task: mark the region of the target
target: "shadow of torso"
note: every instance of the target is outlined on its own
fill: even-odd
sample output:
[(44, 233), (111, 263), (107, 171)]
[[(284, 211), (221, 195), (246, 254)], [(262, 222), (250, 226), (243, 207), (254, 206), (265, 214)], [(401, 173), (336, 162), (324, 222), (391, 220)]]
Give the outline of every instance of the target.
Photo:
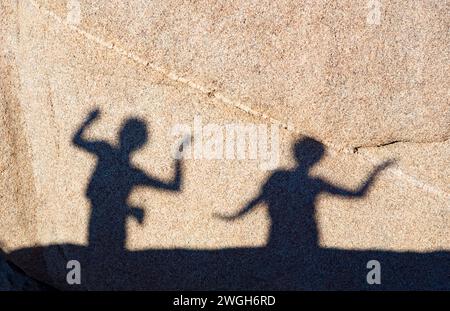
[(321, 191), (319, 181), (311, 178), (302, 172), (294, 171), (278, 171), (272, 175), (263, 187), (262, 196), (268, 208), (271, 224), (269, 239), (267, 247), (277, 251), (286, 256), (290, 256), (302, 251), (308, 252), (312, 249), (318, 247), (318, 234), (315, 213), (315, 202), (318, 195)]
[(127, 201), (132, 189), (140, 183), (141, 171), (131, 165), (127, 155), (125, 155), (115, 148), (103, 142), (101, 146), (97, 150), (97, 164), (87, 187), (86, 196), (91, 201), (91, 212), (89, 224), (89, 245), (92, 250), (100, 253), (109, 252), (120, 253), (125, 249), (126, 233), (126, 221), (130, 214), (131, 207)]

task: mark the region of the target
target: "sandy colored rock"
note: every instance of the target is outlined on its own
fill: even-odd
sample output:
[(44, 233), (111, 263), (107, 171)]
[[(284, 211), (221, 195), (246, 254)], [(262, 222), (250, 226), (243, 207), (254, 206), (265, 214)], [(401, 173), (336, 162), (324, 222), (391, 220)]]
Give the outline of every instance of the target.
[[(76, 26), (140, 57), (161, 69), (190, 81), (207, 91), (212, 91), (227, 104), (234, 106), (244, 106), (256, 114), (263, 113), (286, 124), (291, 124), (298, 133), (312, 134), (332, 143), (349, 146), (370, 146), (397, 141), (433, 142), (449, 139), (450, 124), (448, 87), (449, 82), (449, 4), (445, 1), (381, 1), (351, 0), (335, 2), (325, 1), (239, 1), (231, 3), (214, 3), (208, 0), (182, 3), (176, 1), (135, 1), (131, 2), (113, 1), (80, 2), (81, 16)], [(70, 15), (66, 2), (37, 0), (38, 4), (64, 18)]]
[[(277, 289), (368, 288), (344, 273), (366, 273), (365, 263), (374, 256), (386, 259), (387, 265), (403, 260), (438, 263), (433, 275), (448, 267), (450, 240), (449, 148), (447, 139), (449, 126), (448, 85), (448, 32), (444, 30), (449, 9), (442, 1), (425, 1), (413, 6), (409, 1), (384, 5), (381, 25), (366, 25), (366, 3), (344, 2), (338, 6), (318, 1), (297, 4), (238, 4), (217, 8), (210, 4), (180, 5), (175, 2), (133, 2), (128, 7), (112, 2), (80, 3), (81, 15), (79, 21), (64, 2), (28, 1), (2, 3), (1, 105), (1, 217), (2, 246), (14, 262), (32, 276), (60, 289), (77, 289), (66, 284), (66, 260), (79, 259), (93, 275), (108, 275), (104, 281), (89, 275), (81, 289), (155, 289), (157, 284), (166, 289), (193, 288), (273, 288)], [(97, 254), (113, 254), (106, 244), (98, 253), (89, 243), (93, 202), (88, 190), (99, 159), (74, 143), (74, 137), (90, 113), (98, 108), (100, 113), (81, 137), (119, 148), (121, 127), (132, 117), (145, 121), (150, 139), (130, 158), (130, 164), (169, 185), (175, 170), (174, 148), (181, 140), (172, 133), (179, 124), (194, 129), (195, 119), (224, 131), (229, 124), (253, 124), (278, 133), (278, 160), (272, 170), (262, 169), (262, 158), (227, 159), (222, 151), (220, 159), (192, 158), (183, 160), (180, 187), (168, 192), (158, 188), (133, 186), (126, 203), (145, 211), (142, 224), (132, 217), (125, 220), (126, 239), (122, 249), (130, 263), (112, 255), (99, 264)], [(294, 253), (296, 260), (288, 267), (307, 266), (317, 257), (327, 264), (334, 258), (349, 259), (340, 273), (340, 284), (330, 284), (305, 277), (306, 284), (289, 278), (290, 273), (274, 265), (273, 271), (247, 270), (241, 279), (221, 280), (243, 260), (248, 266), (284, 260), (281, 248), (274, 247), (274, 216), (268, 199), (236, 221), (223, 221), (216, 214), (232, 215), (272, 186), (279, 174), (310, 182), (320, 180), (354, 193), (377, 166), (393, 158), (397, 162), (379, 173), (362, 196), (320, 192), (313, 197), (313, 219), (298, 219), (297, 228), (317, 224), (316, 244), (309, 254)], [(306, 177), (298, 177), (293, 147), (308, 134), (324, 141), (325, 152)], [(196, 265), (200, 283), (172, 283), (164, 277), (191, 267)], [(151, 269), (145, 271), (161, 283), (132, 283), (142, 272), (132, 264), (145, 261)], [(388, 273), (397, 269), (387, 266), (386, 288), (409, 288)], [(419, 288), (449, 288), (445, 278), (436, 283), (416, 282)], [(344, 148), (385, 143), (396, 140), (419, 141), (423, 143), (403, 142), (380, 147)], [(221, 257), (230, 260), (221, 272)], [(194, 135), (193, 143), (208, 138)], [(121, 216), (121, 211), (111, 211), (111, 217)], [(106, 227), (102, 230), (113, 234), (114, 228)], [(304, 189), (306, 199), (313, 190)], [(301, 268), (291, 275), (303, 275)], [(209, 273), (214, 279), (202, 280)]]

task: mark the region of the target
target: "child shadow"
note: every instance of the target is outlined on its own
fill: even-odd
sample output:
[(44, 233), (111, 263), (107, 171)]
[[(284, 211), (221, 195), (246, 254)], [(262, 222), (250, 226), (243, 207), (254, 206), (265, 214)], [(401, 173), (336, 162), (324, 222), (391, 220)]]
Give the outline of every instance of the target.
[(171, 181), (165, 182), (149, 175), (133, 165), (130, 160), (133, 153), (145, 145), (148, 139), (147, 127), (144, 121), (134, 118), (127, 119), (119, 133), (119, 146), (114, 146), (104, 141), (98, 141), (88, 140), (83, 137), (85, 131), (99, 115), (99, 110), (93, 110), (73, 137), (73, 144), (83, 150), (95, 155), (97, 159), (97, 164), (88, 184), (86, 195), (91, 204), (91, 212), (89, 224), (89, 245), (92, 249), (103, 253), (105, 246), (111, 254), (125, 251), (126, 231), (126, 220), (132, 216), (142, 225), (144, 218), (144, 208), (131, 206), (127, 202), (132, 189), (137, 186), (144, 186), (179, 193), (181, 185), (182, 167), (180, 160), (176, 160), (174, 177)]
[[(259, 275), (264, 278), (270, 279), (269, 275), (274, 275), (273, 270), (283, 271), (289, 270), (288, 276), (299, 267), (307, 268), (300, 273), (303, 278), (308, 275), (309, 281), (304, 283), (306, 288), (313, 289), (316, 281), (321, 282), (325, 279), (319, 275), (326, 264), (336, 265), (336, 263), (325, 263), (330, 258), (319, 244), (320, 233), (318, 228), (316, 213), (316, 206), (319, 195), (325, 193), (348, 199), (361, 198), (365, 196), (379, 173), (386, 168), (393, 164), (393, 161), (387, 161), (377, 166), (361, 184), (357, 189), (353, 190), (336, 186), (323, 179), (310, 175), (311, 169), (320, 162), (326, 151), (324, 145), (310, 136), (297, 141), (293, 148), (293, 154), (296, 160), (296, 166), (290, 170), (277, 170), (271, 175), (262, 187), (259, 194), (234, 215), (217, 215), (215, 216), (226, 221), (234, 221), (248, 214), (257, 206), (262, 203), (267, 207), (270, 220), (270, 228), (268, 242), (266, 246), (267, 264), (271, 266), (271, 269), (264, 268), (259, 270)], [(293, 278), (301, 277), (297, 275)]]
[(222, 219), (229, 221), (235, 220), (250, 212), (254, 207), (261, 203), (266, 203), (271, 221), (269, 240), (266, 247), (276, 249), (285, 254), (294, 249), (309, 250), (319, 247), (318, 240), (319, 234), (316, 219), (316, 200), (322, 192), (345, 198), (360, 198), (365, 196), (378, 173), (392, 164), (394, 161), (387, 161), (375, 168), (358, 189), (354, 190), (338, 187), (320, 178), (310, 176), (310, 171), (322, 158), (325, 152), (325, 146), (313, 138), (307, 137), (294, 144), (293, 152), (298, 164), (293, 170), (279, 170), (272, 174), (266, 183), (262, 186), (260, 194), (252, 200), (242, 209), (237, 214), (229, 216), (215, 215)]
[[(292, 170), (276, 170), (262, 187), (259, 194), (234, 215), (215, 215), (225, 221), (233, 221), (250, 212), (262, 202), (267, 206), (271, 221), (268, 245), (254, 248), (238, 247), (213, 250), (199, 249), (151, 249), (132, 251), (125, 249), (126, 234), (125, 223), (128, 217), (135, 217), (141, 224), (144, 218), (143, 208), (128, 205), (127, 199), (134, 187), (141, 185), (172, 192), (181, 192), (182, 164), (180, 160), (175, 161), (175, 174), (171, 181), (165, 182), (149, 175), (130, 163), (132, 153), (142, 147), (149, 137), (144, 121), (136, 119), (128, 119), (120, 131), (119, 146), (113, 146), (103, 141), (91, 141), (84, 138), (84, 131), (99, 115), (99, 111), (93, 111), (73, 137), (73, 143), (78, 147), (97, 156), (97, 164), (87, 187), (86, 195), (91, 204), (88, 245), (59, 244), (26, 248), (9, 253), (8, 257), (35, 278), (61, 289), (130, 290), (259, 290), (362, 290), (401, 290), (450, 289), (450, 253), (446, 250), (426, 253), (373, 250), (350, 250), (321, 247), (318, 242), (320, 235), (316, 218), (316, 205), (319, 194), (326, 193), (346, 198), (361, 198), (365, 196), (379, 173), (390, 165), (391, 161), (383, 163), (375, 168), (356, 190), (339, 187), (310, 174), (311, 169), (319, 163), (325, 153), (325, 146), (317, 140), (307, 137), (298, 141), (293, 149), (297, 164)], [(67, 260), (78, 259), (82, 268), (82, 284), (77, 287), (66, 284)], [(367, 283), (368, 263), (376, 260), (381, 264), (382, 282), (375, 286)]]

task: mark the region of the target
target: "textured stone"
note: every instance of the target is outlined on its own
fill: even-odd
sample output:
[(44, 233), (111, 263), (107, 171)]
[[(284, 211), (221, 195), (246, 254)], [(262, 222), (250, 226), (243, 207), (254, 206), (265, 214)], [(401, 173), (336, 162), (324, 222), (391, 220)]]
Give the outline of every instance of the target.
[[(88, 275), (82, 289), (156, 288), (154, 284), (132, 282), (134, 276), (159, 279), (161, 288), (240, 288), (367, 288), (344, 278), (340, 284), (320, 284), (320, 279), (296, 284), (285, 270), (277, 271), (277, 280), (270, 274), (249, 269), (247, 286), (232, 278), (232, 284), (220, 283), (220, 257), (231, 259), (227, 265), (240, 264), (234, 251), (249, 265), (261, 255), (274, 264), (281, 256), (269, 247), (272, 221), (266, 201), (237, 221), (225, 222), (215, 214), (231, 215), (258, 195), (276, 171), (261, 169), (261, 159), (187, 159), (183, 160), (180, 191), (169, 192), (149, 187), (133, 187), (127, 204), (144, 209), (142, 225), (134, 218), (126, 219), (125, 246), (130, 263), (122, 262), (106, 244), (97, 252), (89, 244), (89, 222), (93, 208), (87, 191), (97, 158), (74, 145), (73, 137), (91, 111), (99, 109), (100, 113), (83, 135), (84, 139), (101, 140), (118, 146), (121, 127), (129, 117), (138, 117), (148, 125), (149, 140), (132, 158), (132, 163), (144, 171), (168, 183), (175, 170), (173, 152), (179, 140), (170, 133), (178, 123), (193, 126), (195, 118), (200, 116), (204, 125), (254, 124), (279, 129), (279, 160), (276, 170), (293, 170), (296, 164), (291, 148), (308, 133), (325, 142), (326, 153), (310, 174), (345, 189), (357, 189), (376, 166), (394, 158), (397, 162), (379, 173), (364, 196), (351, 198), (319, 192), (312, 207), (317, 229), (317, 248), (331, 250), (323, 261), (355, 255), (364, 274), (366, 258), (381, 256), (389, 262), (403, 255), (418, 262), (427, 257), (445, 267), (450, 247), (449, 140), (432, 143), (399, 143), (378, 147), (360, 147), (400, 140), (428, 142), (444, 140), (448, 134), (448, 52), (448, 32), (444, 30), (449, 8), (441, 1), (383, 3), (383, 20), (379, 26), (365, 25), (366, 2), (343, 2), (339, 5), (316, 1), (300, 3), (238, 4), (217, 8), (212, 4), (181, 4), (174, 2), (133, 2), (129, 6), (116, 2), (81, 3), (80, 21), (63, 1), (23, 1), (2, 2), (0, 112), (1, 199), (2, 215), (0, 222), (2, 248), (8, 252), (11, 260), (32, 276), (58, 288), (73, 289), (65, 282), (66, 260), (80, 259), (95, 276), (107, 275), (105, 281)], [(199, 279), (209, 273), (215, 278), (194, 283), (171, 283), (163, 277), (189, 266), (196, 257)], [(387, 288), (448, 288), (448, 284), (415, 283), (409, 287), (387, 276)], [(311, 225), (312, 218), (298, 219), (299, 227)], [(210, 273), (211, 261), (217, 262), (219, 272)], [(145, 258), (152, 270), (139, 266)], [(111, 218), (120, 217), (121, 211), (111, 211)], [(114, 233), (114, 228), (106, 227), (102, 231)], [(301, 265), (315, 258), (310, 254)], [(193, 133), (193, 144), (200, 138)]]
[[(128, 2), (104, 0), (93, 3), (80, 1), (81, 15), (77, 26), (140, 57), (161, 69), (193, 82), (219, 96), (225, 96), (228, 104), (245, 106), (257, 113), (264, 113), (286, 124), (292, 124), (297, 132), (313, 134), (323, 140), (346, 146), (376, 145), (396, 141), (432, 142), (448, 139), (450, 126), (448, 83), (450, 38), (448, 33), (450, 8), (446, 1), (369, 1), (365, 0), (327, 1), (236, 1), (232, 3), (214, 3), (207, 0), (191, 2), (167, 1), (138, 1)], [(66, 2), (37, 0), (39, 4), (64, 18), (69, 15)], [(379, 9), (380, 21), (374, 20)]]

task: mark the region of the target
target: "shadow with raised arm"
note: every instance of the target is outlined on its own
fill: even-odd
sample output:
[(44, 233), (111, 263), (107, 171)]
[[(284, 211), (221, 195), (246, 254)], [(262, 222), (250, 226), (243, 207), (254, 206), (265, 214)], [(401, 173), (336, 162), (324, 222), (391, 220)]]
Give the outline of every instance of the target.
[(259, 195), (251, 201), (235, 215), (225, 216), (221, 215), (217, 217), (230, 221), (237, 219), (248, 213), (259, 204), (264, 202), (267, 206), (271, 223), (270, 235), (267, 248), (276, 249), (285, 254), (297, 249), (306, 252), (318, 247), (318, 239), (319, 235), (316, 219), (316, 202), (319, 195), (324, 192), (337, 196), (348, 198), (357, 198), (365, 196), (378, 173), (390, 165), (391, 161), (386, 162), (378, 166), (356, 190), (352, 190), (338, 187), (320, 178), (311, 176), (310, 172), (314, 165), (318, 164), (324, 155), (325, 149), (323, 144), (309, 136), (300, 140), (294, 145), (293, 152), (297, 161), (296, 167), (291, 170), (279, 170), (273, 173), (268, 180), (262, 187)]
[(173, 180), (166, 182), (162, 181), (155, 177), (151, 176), (132, 164), (130, 160), (132, 153), (144, 146), (148, 139), (148, 133), (146, 123), (142, 120), (135, 118), (128, 118), (120, 130), (118, 146), (114, 146), (105, 141), (97, 141), (84, 138), (84, 132), (99, 116), (100, 110), (93, 110), (73, 137), (73, 144), (83, 150), (95, 155), (97, 159), (96, 167), (88, 184), (85, 196), (91, 201), (91, 213), (89, 223), (89, 247), (105, 255), (104, 248), (108, 248), (108, 253), (125, 251), (126, 234), (125, 230), (127, 218), (132, 217), (142, 224), (144, 219), (144, 209), (137, 206), (130, 206), (127, 201), (130, 194), (135, 186), (145, 186), (173, 192), (180, 191), (181, 184), (182, 168), (180, 160), (176, 160)]
[[(326, 193), (348, 199), (365, 197), (381, 171), (393, 163), (389, 161), (378, 165), (356, 189), (345, 189), (313, 175), (310, 170), (321, 161), (326, 151), (322, 143), (310, 137), (301, 138), (292, 148), (297, 165), (289, 170), (275, 170), (261, 187), (259, 194), (233, 215), (215, 215), (225, 221), (234, 221), (253, 211), (256, 206), (265, 205), (271, 221), (269, 238), (266, 245), (259, 247), (239, 247), (216, 249), (200, 249), (186, 248), (129, 250), (125, 248), (126, 236), (126, 220), (132, 216), (142, 223), (144, 216), (142, 207), (130, 206), (127, 199), (135, 186), (146, 186), (166, 191), (168, 196), (181, 192), (182, 176), (182, 162), (175, 159), (175, 171), (172, 180), (163, 181), (146, 173), (131, 163), (130, 158), (134, 152), (143, 146), (148, 138), (147, 127), (143, 120), (132, 118), (126, 120), (119, 134), (119, 144), (115, 146), (103, 141), (86, 140), (85, 130), (99, 117), (99, 111), (93, 111), (73, 136), (72, 141), (77, 147), (94, 155), (97, 162), (85, 192), (91, 204), (88, 245), (58, 244), (29, 247), (10, 252), (7, 257), (35, 278), (59, 289), (82, 290), (371, 290), (450, 290), (450, 254), (447, 249), (424, 253), (381, 250), (354, 250), (325, 247), (319, 244), (320, 233), (318, 228), (316, 212), (319, 194)], [(66, 282), (68, 260), (78, 260), (81, 266), (81, 284), (76, 286), (70, 285)], [(368, 264), (375, 261), (381, 265), (381, 283), (374, 285), (367, 282)], [(171, 208), (159, 202), (158, 208)]]
[[(316, 282), (322, 282), (331, 278), (330, 269), (326, 278), (320, 275), (327, 264), (335, 266), (337, 264), (328, 261), (330, 253), (320, 246), (318, 241), (320, 234), (317, 223), (316, 206), (318, 198), (321, 193), (327, 193), (348, 199), (364, 197), (378, 174), (393, 163), (392, 161), (384, 162), (375, 168), (356, 190), (336, 186), (325, 180), (311, 175), (312, 168), (319, 163), (325, 153), (325, 148), (322, 143), (310, 137), (306, 137), (297, 141), (293, 147), (293, 154), (296, 160), (296, 166), (290, 170), (277, 170), (272, 174), (261, 188), (259, 195), (248, 203), (237, 213), (233, 215), (215, 215), (226, 221), (233, 221), (242, 217), (251, 212), (256, 207), (263, 203), (267, 207), (271, 225), (265, 256), (269, 256), (266, 260), (266, 264), (272, 267), (266, 270), (265, 278), (274, 278), (273, 271), (289, 271), (284, 278), (291, 276), (295, 284), (301, 284), (296, 278), (303, 278), (302, 286), (310, 289), (322, 287)], [(294, 273), (300, 266), (302, 270), (300, 274)]]

